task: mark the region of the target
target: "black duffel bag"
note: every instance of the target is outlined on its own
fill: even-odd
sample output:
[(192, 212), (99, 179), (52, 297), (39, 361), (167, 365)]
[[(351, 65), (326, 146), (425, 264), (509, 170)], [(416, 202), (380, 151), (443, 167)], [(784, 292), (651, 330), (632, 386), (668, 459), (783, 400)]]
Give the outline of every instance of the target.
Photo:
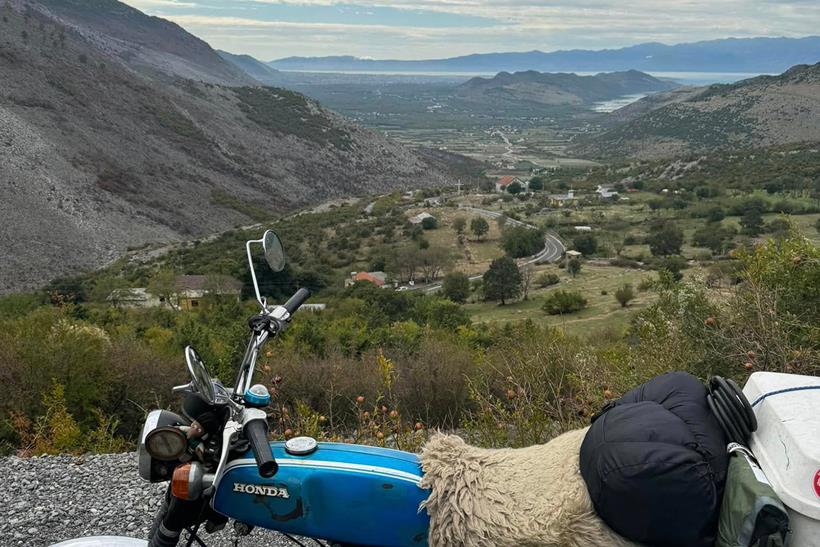
[(707, 388), (691, 374), (677, 372), (658, 376), (610, 403), (596, 416), (581, 446), (580, 469), (597, 512), (611, 528), (626, 538), (650, 546), (677, 547), (705, 547), (714, 545), (728, 462), (725, 436), (706, 403)]

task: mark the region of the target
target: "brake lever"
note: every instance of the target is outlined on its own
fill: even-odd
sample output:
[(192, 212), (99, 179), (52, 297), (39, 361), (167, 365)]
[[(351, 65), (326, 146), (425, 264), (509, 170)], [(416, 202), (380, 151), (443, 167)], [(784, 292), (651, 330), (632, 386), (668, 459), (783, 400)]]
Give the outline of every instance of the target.
[(203, 494), (211, 495), (217, 488), (225, 469), (230, 450), (231, 443), (237, 438), (242, 428), (241, 424), (233, 420), (229, 420), (224, 427), (222, 437), (222, 450), (217, 468), (214, 474), (214, 480), (212, 484)]

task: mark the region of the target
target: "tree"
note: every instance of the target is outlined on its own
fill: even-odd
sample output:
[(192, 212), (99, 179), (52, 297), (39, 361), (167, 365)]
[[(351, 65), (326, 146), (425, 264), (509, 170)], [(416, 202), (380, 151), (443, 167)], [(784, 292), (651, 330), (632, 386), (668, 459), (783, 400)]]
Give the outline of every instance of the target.
[(567, 270), (573, 278), (577, 276), (580, 273), (582, 266), (580, 259), (576, 257), (569, 259), (566, 268)]
[(725, 212), (723, 208), (719, 206), (714, 206), (708, 210), (707, 215), (707, 222), (718, 222), (722, 221), (725, 217)]
[(421, 225), (424, 230), (430, 230), (438, 228), (438, 222), (435, 217), (429, 216), (431, 217), (426, 217), (422, 220)]
[(449, 250), (442, 247), (431, 247), (420, 250), (418, 264), (426, 283), (439, 277), (442, 271), (446, 269), (452, 261), (452, 256)]
[(163, 269), (156, 273), (149, 281), (147, 287), (147, 291), (157, 297), (163, 304), (175, 309), (177, 308), (176, 295), (177, 295), (176, 274), (173, 270)]
[(387, 264), (388, 272), (401, 283), (414, 280), (421, 261), (421, 250), (415, 245), (409, 244), (395, 250)]
[(534, 274), (535, 274), (533, 266), (531, 264), (527, 264), (518, 269), (521, 277), (521, 286), (523, 298), (524, 300), (528, 300), (528, 294), (533, 282)]
[(458, 235), (462, 235), (465, 231), (467, 223), (465, 217), (457, 217), (452, 221), (452, 226)]
[(543, 190), (544, 186), (543, 178), (539, 177), (534, 177), (530, 179), (529, 186), (529, 191), (538, 191)]
[(680, 254), (684, 236), (683, 233), (677, 226), (670, 222), (663, 223), (654, 225), (650, 230), (650, 234), (647, 239), (652, 254), (656, 256), (664, 256)]
[(591, 234), (581, 234), (574, 237), (573, 244), (574, 249), (587, 256), (594, 254), (597, 250), (597, 239)]
[(616, 290), (614, 296), (615, 298), (623, 308), (627, 307), (630, 301), (631, 301), (636, 297), (635, 292), (631, 284), (627, 283), (622, 286)]
[(544, 247), (544, 241), (541, 232), (524, 226), (510, 226), (503, 231), (502, 236), (502, 247), (508, 255), (514, 258), (518, 258), (533, 255), (539, 251)]
[(667, 272), (673, 281), (680, 281), (683, 277), (682, 270), (687, 266), (687, 262), (683, 257), (677, 256), (671, 256), (661, 259), (658, 265), (659, 273), (662, 277), (663, 272)]
[(587, 306), (587, 301), (580, 293), (560, 290), (557, 290), (549, 295), (542, 306), (542, 308), (547, 314), (554, 315), (559, 315), (579, 311)]
[(490, 267), (483, 277), (484, 297), (488, 300), (495, 300), (500, 301), (501, 305), (505, 305), (507, 299), (517, 298), (521, 291), (521, 275), (515, 262), (512, 258), (505, 256), (495, 260), (491, 263)]
[(732, 227), (728, 227), (724, 226), (720, 223), (712, 223), (699, 229), (693, 234), (692, 243), (696, 246), (708, 248), (717, 254), (724, 253), (731, 245), (731, 241), (737, 231)]
[(513, 182), (507, 186), (507, 192), (513, 195), (517, 195), (523, 191), (523, 187), (520, 183), (516, 181), (517, 182)]
[(756, 236), (760, 234), (763, 228), (763, 218), (760, 209), (756, 208), (748, 208), (743, 214), (740, 219), (741, 231), (743, 234), (751, 236)]
[(470, 295), (470, 281), (468, 276), (461, 272), (451, 272), (445, 276), (442, 285), (442, 295), (456, 303), (464, 303)]
[(470, 223), (470, 229), (475, 236), (480, 239), (489, 232), (489, 224), (484, 218), (479, 216), (472, 219)]

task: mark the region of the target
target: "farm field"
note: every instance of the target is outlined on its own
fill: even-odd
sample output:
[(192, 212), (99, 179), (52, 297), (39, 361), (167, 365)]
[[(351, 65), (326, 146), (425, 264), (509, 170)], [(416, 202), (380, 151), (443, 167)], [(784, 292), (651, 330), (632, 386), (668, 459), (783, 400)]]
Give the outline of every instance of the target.
[[(546, 272), (556, 273), (561, 280), (559, 284), (544, 288), (535, 288), (530, 291), (527, 300), (520, 300), (501, 306), (494, 302), (474, 302), (464, 305), (474, 322), (496, 324), (513, 321), (530, 320), (537, 324), (559, 327), (571, 334), (584, 338), (597, 336), (602, 333), (609, 333), (619, 336), (623, 334), (632, 316), (655, 300), (656, 294), (650, 290), (639, 290), (640, 285), (655, 278), (654, 272), (599, 265), (585, 264), (580, 274), (574, 278), (554, 265), (536, 267), (535, 278)], [(565, 315), (549, 315), (541, 309), (545, 297), (557, 290), (580, 292), (589, 303), (583, 311)], [(627, 283), (635, 289), (636, 297), (625, 309), (613, 297), (617, 289)]]

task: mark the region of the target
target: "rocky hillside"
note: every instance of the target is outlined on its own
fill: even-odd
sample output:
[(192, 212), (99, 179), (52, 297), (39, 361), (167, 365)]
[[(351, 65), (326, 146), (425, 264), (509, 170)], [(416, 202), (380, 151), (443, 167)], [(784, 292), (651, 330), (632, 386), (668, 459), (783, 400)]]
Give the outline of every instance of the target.
[(491, 78), (474, 78), (455, 89), (458, 96), (478, 101), (511, 101), (537, 103), (545, 105), (582, 105), (617, 98), (625, 95), (663, 91), (677, 87), (674, 83), (660, 80), (642, 72), (631, 70), (623, 72), (603, 73), (592, 76), (581, 76), (571, 73), (544, 73), (533, 71), (510, 73), (502, 72)]
[(615, 119), (624, 121), (603, 134), (579, 145), (575, 151), (594, 157), (628, 156), (647, 159), (674, 156), (684, 153), (705, 151), (722, 147), (756, 147), (815, 141), (820, 140), (820, 63), (813, 65), (797, 65), (779, 76), (762, 76), (727, 85), (716, 85), (705, 88), (690, 89), (649, 97), (612, 114)]
[(55, 20), (75, 31), (93, 45), (107, 54), (115, 56), (133, 68), (151, 73), (161, 72), (174, 76), (221, 84), (251, 84), (258, 83), (245, 72), (226, 62), (205, 42), (190, 34), (174, 23), (158, 17), (149, 16), (117, 0), (36, 0), (32, 2), (20, 2), (21, 6), (29, 3), (33, 9), (47, 13)]
[[(266, 218), (277, 212), (334, 197), (446, 182), (447, 177), (411, 151), (347, 121), (301, 95), (283, 89), (254, 87), (230, 87), (213, 84), (221, 70), (226, 82), (236, 70), (203, 43), (176, 26), (143, 16), (113, 0), (47, 0), (43, 3), (13, 0), (0, 6), (0, 216), (3, 228), (0, 232), (0, 293), (36, 287), (51, 279), (100, 266), (127, 249), (154, 241), (170, 241), (198, 236)], [(172, 76), (178, 67), (196, 67), (214, 77), (204, 82)], [(99, 29), (110, 29), (116, 40), (105, 37)]]

